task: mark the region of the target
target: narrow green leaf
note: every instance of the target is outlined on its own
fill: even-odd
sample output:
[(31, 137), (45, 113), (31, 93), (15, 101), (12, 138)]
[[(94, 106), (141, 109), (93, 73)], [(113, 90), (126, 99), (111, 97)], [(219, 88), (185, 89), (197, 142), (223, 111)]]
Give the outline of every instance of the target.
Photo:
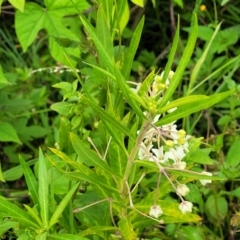
[(129, 129), (124, 126), (116, 119), (111, 116), (105, 111), (95, 103), (90, 100), (87, 98), (83, 97), (82, 100), (82, 101), (86, 103), (87, 105), (92, 107), (96, 113), (98, 113), (100, 118), (105, 121), (110, 125), (122, 132), (128, 136), (132, 138), (133, 138)]
[(180, 107), (176, 110), (175, 111), (168, 114), (159, 120), (156, 124), (156, 126), (161, 126), (175, 121), (182, 118), (186, 117), (195, 112), (198, 112), (204, 109), (206, 109), (219, 102), (234, 92), (236, 90), (232, 90), (228, 91), (210, 96), (207, 98), (203, 100), (198, 102), (198, 104), (194, 103), (189, 103), (185, 105)]
[(36, 179), (30, 167), (29, 166), (21, 156), (19, 156), (19, 161), (22, 167), (22, 168), (25, 178), (28, 188), (29, 193), (34, 203), (34, 205), (37, 205), (39, 203), (38, 192), (38, 184)]
[(48, 226), (49, 216), (49, 182), (48, 184), (49, 178), (48, 178), (46, 162), (41, 149), (39, 149), (39, 164), (38, 175), (39, 187), (38, 192), (40, 209), (40, 213), (42, 221), (44, 225), (44, 226)]
[(140, 105), (145, 106), (145, 104), (143, 100), (135, 93), (131, 90), (127, 84), (126, 85), (125, 79), (121, 73), (116, 66), (114, 66), (115, 74), (117, 81), (117, 83), (119, 87), (122, 92), (123, 95), (127, 101), (127, 102), (138, 115), (141, 119), (145, 119), (146, 118), (142, 111), (137, 104), (137, 101)]
[[(92, 174), (92, 170), (90, 169), (85, 165), (81, 163), (75, 161), (70, 158), (69, 156), (57, 149), (51, 148), (49, 148), (51, 151), (65, 162), (75, 168), (75, 169), (80, 171), (86, 174), (86, 175), (90, 175)], [(48, 156), (48, 158), (51, 158), (51, 156)]]
[(1, 161), (0, 163), (0, 180), (1, 182), (5, 182), (5, 180), (3, 176), (1, 164)]
[[(194, 179), (214, 180), (224, 180), (227, 178), (215, 176), (210, 176), (202, 174), (199, 172), (197, 172), (189, 170), (183, 170), (175, 169), (170, 167), (166, 167), (164, 166), (166, 171), (177, 174), (180, 176), (188, 177)], [(157, 166), (154, 162), (143, 160), (136, 160), (135, 163), (139, 166), (143, 166), (149, 169), (154, 172), (159, 172), (159, 170)]]
[(84, 142), (77, 137), (77, 136), (72, 133), (70, 133), (70, 138), (73, 146), (76, 152), (80, 158), (84, 163), (88, 165), (92, 165), (101, 169), (107, 172), (116, 176), (120, 176), (110, 168), (105, 161), (98, 157), (97, 154), (87, 147), (85, 146)]
[(103, 233), (103, 231), (110, 231), (114, 233), (114, 231), (115, 233), (117, 229), (115, 227), (109, 226), (94, 226), (90, 227), (88, 229), (84, 230), (79, 233), (80, 236), (91, 235), (97, 235), (101, 236)]
[(190, 59), (195, 46), (195, 44), (198, 34), (198, 27), (196, 14), (194, 14), (192, 27), (190, 36), (188, 40), (187, 45), (184, 51), (182, 56), (175, 73), (172, 78), (169, 86), (160, 104), (160, 107), (165, 106), (172, 96), (179, 84), (179, 82), (180, 82), (185, 69)]
[(103, 183), (102, 179), (99, 178), (97, 174), (91, 174), (87, 173), (85, 174), (79, 171), (71, 172), (67, 172), (63, 170), (62, 169), (59, 165), (48, 156), (48, 158), (52, 165), (58, 169), (62, 174), (72, 180), (77, 181), (85, 181), (98, 187), (101, 186), (101, 189), (109, 190), (111, 194), (112, 193), (119, 193), (118, 190), (112, 187), (107, 185), (108, 184)]
[(48, 233), (48, 232), (44, 232), (39, 234), (35, 237), (35, 240), (47, 240), (48, 235), (47, 237)]
[(34, 210), (35, 209), (33, 209), (29, 206), (24, 204), (24, 206), (28, 211), (29, 215), (31, 215), (33, 219), (35, 219), (39, 225), (40, 226), (42, 226), (42, 222), (38, 215), (37, 214)]
[(164, 84), (168, 76), (174, 61), (176, 52), (178, 45), (179, 40), (180, 24), (180, 19), (178, 15), (178, 20), (177, 27), (173, 41), (173, 43), (168, 57), (168, 61), (164, 70), (163, 80)]
[(67, 102), (57, 102), (59, 103), (55, 103), (50, 106), (51, 109), (65, 116), (69, 115), (69, 113), (71, 113), (74, 106), (74, 104)]
[(93, 27), (83, 15), (80, 15), (80, 18), (89, 35), (92, 39), (98, 51), (98, 52), (102, 59), (102, 64), (105, 66), (102, 66), (110, 71), (110, 73), (114, 74), (113, 69), (113, 62), (112, 60), (106, 51), (102, 43), (97, 36)]
[(130, 74), (134, 58), (135, 55), (140, 41), (145, 18), (143, 16), (142, 18), (134, 31), (131, 39), (130, 46), (129, 46), (125, 56), (124, 55), (124, 60), (123, 64), (122, 72), (124, 79), (129, 79)]
[(195, 65), (193, 70), (191, 74), (190, 80), (187, 92), (187, 96), (189, 94), (191, 89), (195, 82), (197, 78), (198, 73), (201, 67), (204, 63), (205, 59), (206, 59), (211, 46), (213, 41), (217, 34), (220, 28), (221, 24), (222, 23), (219, 23), (216, 28), (213, 35), (207, 45), (207, 46), (204, 51), (202, 55), (199, 59)]
[(74, 184), (76, 185), (72, 187), (70, 191), (68, 191), (68, 192), (57, 207), (57, 208), (53, 214), (50, 220), (49, 224), (49, 228), (51, 228), (58, 220), (65, 208), (71, 198), (76, 190), (78, 188), (79, 184)]
[[(101, 42), (105, 50), (108, 55), (109, 56), (113, 58), (114, 54), (113, 48), (112, 37), (110, 31), (110, 26), (108, 23), (107, 17), (102, 4), (98, 6), (97, 14), (96, 29), (96, 33), (98, 38)], [(99, 52), (99, 56), (100, 62), (102, 61), (102, 57), (104, 58), (105, 56), (101, 56), (101, 52)]]
[(155, 74), (155, 70), (152, 70), (144, 80), (140, 86), (139, 91), (138, 89), (137, 94), (141, 97), (147, 96), (148, 91), (154, 79)]
[(26, 227), (32, 227), (36, 229), (40, 228), (39, 227), (32, 218), (28, 215), (26, 211), (23, 210), (17, 206), (6, 199), (4, 197), (0, 196), (0, 212), (5, 213), (7, 217), (9, 217), (17, 221), (22, 225)]
[(198, 102), (202, 102), (204, 100), (208, 99), (209, 97), (205, 95), (193, 95), (189, 96), (183, 97), (171, 102), (165, 106), (159, 109), (158, 112), (159, 113), (163, 113), (171, 109), (182, 106), (186, 105), (190, 103), (193, 103), (198, 104)]
[(56, 233), (58, 234), (54, 234), (48, 235), (49, 240), (88, 240), (87, 238), (81, 237), (78, 235), (68, 234), (60, 233)]

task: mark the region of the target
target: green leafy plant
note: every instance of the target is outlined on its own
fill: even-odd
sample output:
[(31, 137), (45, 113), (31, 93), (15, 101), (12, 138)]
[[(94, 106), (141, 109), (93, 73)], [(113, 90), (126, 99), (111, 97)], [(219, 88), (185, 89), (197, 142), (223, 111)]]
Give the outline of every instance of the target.
[[(218, 215), (219, 220), (227, 216), (227, 203), (225, 198), (219, 195), (216, 198), (206, 190), (206, 185), (215, 180), (224, 180), (225, 177), (206, 170), (203, 166), (215, 164), (215, 160), (209, 156), (215, 146), (204, 144), (202, 137), (197, 138), (187, 134), (179, 125), (181, 119), (188, 119), (189, 115), (209, 108), (236, 92), (235, 87), (219, 88), (217, 93), (211, 95), (197, 94), (192, 95), (194, 87), (198, 89), (206, 80), (196, 85), (197, 76), (219, 27), (216, 30), (194, 68), (184, 96), (176, 98), (175, 93), (181, 82), (193, 52), (198, 35), (197, 17), (194, 13), (188, 40), (175, 72), (171, 71), (178, 47), (180, 26), (178, 22), (174, 39), (164, 71), (153, 70), (140, 82), (132, 81), (131, 74), (144, 23), (144, 17), (139, 21), (128, 46), (122, 45), (121, 38), (128, 1), (100, 1), (96, 2), (97, 11), (89, 20), (81, 13), (84, 7), (79, 6), (77, 1), (56, 3), (46, 0), (47, 11), (43, 12), (39, 5), (32, 3), (26, 3), (24, 13), (17, 12), (16, 23), (19, 40), (25, 51), (33, 41), (38, 31), (45, 27), (52, 36), (49, 39), (49, 46), (52, 56), (71, 67), (61, 66), (60, 71), (72, 70), (76, 77), (72, 82), (62, 81), (53, 84), (54, 88), (60, 89), (63, 100), (52, 104), (51, 109), (62, 115), (58, 132), (58, 141), (45, 156), (40, 148), (38, 160), (26, 161), (21, 155), (19, 159), (32, 203), (24, 204), (25, 211), (20, 207), (18, 202), (12, 203), (8, 198), (0, 197), (0, 213), (2, 217), (2, 233), (12, 228), (18, 239), (139, 239), (143, 238), (150, 239), (154, 237), (167, 239), (175, 237), (204, 239), (209, 229), (204, 225), (204, 231), (198, 226), (197, 230), (191, 225), (181, 226), (182, 223), (199, 223), (205, 206), (205, 213), (213, 223)], [(69, 14), (79, 14), (81, 23), (86, 34), (88, 50), (84, 59), (79, 57), (82, 41), (61, 24), (62, 17)], [(30, 24), (39, 22), (38, 27), (32, 32), (29, 24), (25, 30), (21, 24), (26, 23), (26, 17), (31, 11), (36, 13)], [(229, 150), (228, 164), (238, 164), (231, 158), (236, 156), (236, 145)], [(204, 205), (202, 194), (208, 199)], [(132, 1), (140, 6), (143, 1)], [(183, 1), (175, 1), (181, 7)], [(228, 193), (237, 196), (238, 191)], [(4, 87), (9, 83), (3, 80)], [(161, 231), (159, 225), (166, 227)]]

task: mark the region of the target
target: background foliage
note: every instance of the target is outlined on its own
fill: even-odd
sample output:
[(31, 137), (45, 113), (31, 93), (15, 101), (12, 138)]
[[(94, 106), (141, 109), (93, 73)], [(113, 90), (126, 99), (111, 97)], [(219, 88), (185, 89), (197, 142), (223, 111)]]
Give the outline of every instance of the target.
[[(238, 1), (127, 1), (114, 1), (118, 6), (119, 19), (108, 23), (111, 13), (106, 9), (99, 7), (99, 1), (23, 1), (1, 1), (0, 30), (0, 116), (1, 195), (11, 201), (1, 198), (1, 209), (11, 209), (13, 215), (18, 212), (20, 218), (24, 217), (28, 232), (19, 227), (17, 221), (6, 221), (4, 210), (0, 211), (2, 221), (0, 231), (2, 238), (32, 239), (36, 234), (46, 239), (47, 233), (43, 227), (47, 223), (52, 229), (49, 236), (53, 239), (74, 239), (74, 234), (79, 234), (76, 239), (107, 239), (108, 233), (115, 233), (106, 213), (109, 209), (109, 201), (101, 202), (74, 215), (70, 212), (76, 205), (80, 208), (102, 199), (92, 189), (93, 181), (88, 167), (84, 168), (71, 160), (87, 151), (91, 145), (86, 141), (89, 135), (103, 157), (107, 144), (106, 131), (99, 117), (102, 113), (97, 106), (86, 98), (80, 101), (83, 92), (80, 86), (85, 86), (84, 92), (88, 92), (104, 106), (106, 99), (116, 99), (106, 93), (102, 79), (106, 76), (97, 69), (92, 67), (97, 61), (106, 71), (108, 64), (107, 59), (103, 56), (96, 57), (99, 50), (87, 21), (97, 26), (95, 32), (108, 54), (121, 63), (122, 49), (113, 46), (135, 46), (136, 53), (133, 63), (127, 57), (124, 65), (125, 77), (134, 82), (142, 82), (151, 72), (153, 68), (163, 70), (170, 57), (169, 53), (178, 25), (178, 14), (180, 18), (180, 37), (171, 69), (175, 71), (179, 65), (191, 28), (192, 14), (195, 10), (198, 20), (198, 34), (193, 54), (183, 73), (181, 83), (176, 87), (172, 99), (199, 94), (213, 95), (236, 88), (236, 92), (214, 106), (189, 116), (182, 116), (177, 122), (187, 133), (198, 137), (203, 136), (206, 146), (212, 145), (211, 157), (213, 164), (203, 168), (227, 180), (215, 181), (205, 187), (195, 183), (189, 183), (190, 193), (186, 198), (197, 206), (201, 221), (193, 224), (182, 224), (187, 221), (171, 222), (171, 218), (165, 219), (166, 225), (157, 225), (144, 221), (136, 221), (134, 227), (140, 229), (139, 238), (158, 239), (231, 239), (238, 239), (239, 209), (239, 144), (239, 52), (238, 46), (240, 31)], [(144, 212), (149, 211), (143, 207), (154, 194), (150, 194), (155, 186), (156, 175), (150, 173), (142, 184), (140, 194), (144, 200), (139, 208)], [(115, 139), (109, 155), (124, 159), (120, 141)], [(124, 229), (127, 236), (136, 237), (131, 229), (127, 227), (128, 219), (123, 219), (119, 224), (120, 229)], [(111, 169), (101, 163), (94, 155), (92, 159), (87, 159), (111, 174)], [(99, 170), (99, 182), (106, 187), (110, 180)], [(121, 119), (121, 131), (127, 132), (126, 127), (130, 121), (130, 117)], [(88, 177), (66, 172), (71, 169), (77, 169), (81, 172), (89, 173)], [(143, 26), (141, 41), (130, 41)], [(111, 132), (111, 126), (106, 123), (114, 120), (106, 117), (104, 126)], [(123, 116), (125, 106), (118, 105), (118, 113)], [(86, 84), (80, 84), (75, 73), (80, 71), (80, 77)], [(129, 104), (138, 113), (138, 108), (129, 98)], [(115, 114), (114, 106), (108, 105), (109, 111)], [(47, 217), (49, 205), (54, 215)], [(44, 184), (47, 178), (53, 183), (48, 186)], [(69, 201), (74, 195), (78, 195), (75, 202)], [(113, 69), (108, 69), (110, 74), (117, 74)], [(120, 171), (116, 162), (111, 165)], [(105, 31), (105, 26), (110, 26), (109, 31)], [(120, 133), (113, 130), (119, 139)], [(166, 186), (165, 195), (170, 191)], [(175, 199), (170, 193), (169, 200)], [(99, 90), (99, 81), (103, 87)], [(138, 126), (131, 123), (133, 129)], [(127, 89), (122, 85), (122, 92)], [(73, 132), (68, 139), (68, 132)], [(47, 154), (48, 158), (44, 157), (43, 152)], [(23, 203), (26, 209), (21, 210)], [(143, 25), (143, 15), (146, 21)], [(149, 199), (143, 197), (149, 194)], [(76, 184), (80, 180), (80, 187)], [(143, 223), (149, 227), (144, 228)], [(83, 17), (79, 18), (80, 12)]]

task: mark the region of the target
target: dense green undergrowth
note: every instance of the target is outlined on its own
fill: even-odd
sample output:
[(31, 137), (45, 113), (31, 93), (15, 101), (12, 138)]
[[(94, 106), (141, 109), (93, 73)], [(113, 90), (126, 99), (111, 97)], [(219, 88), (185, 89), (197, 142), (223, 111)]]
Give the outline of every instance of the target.
[(112, 2), (104, 0), (89, 1), (85, 0), (37, 1), (2, 1), (0, 20), (0, 176), (1, 185), (0, 208), (0, 234), (2, 239), (178, 239), (216, 240), (214, 239), (239, 239), (238, 227), (240, 222), (239, 203), (240, 191), (239, 182), (239, 126), (240, 108), (239, 65), (240, 61), (238, 45), (240, 33), (239, 1), (172, 1), (117, 0)]

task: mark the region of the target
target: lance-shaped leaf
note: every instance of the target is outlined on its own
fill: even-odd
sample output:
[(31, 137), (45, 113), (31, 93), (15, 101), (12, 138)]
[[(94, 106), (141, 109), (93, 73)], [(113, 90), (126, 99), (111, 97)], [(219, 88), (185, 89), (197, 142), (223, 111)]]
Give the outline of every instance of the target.
[(124, 57), (124, 59), (122, 71), (123, 76), (125, 79), (129, 79), (130, 74), (134, 58), (135, 55), (138, 47), (139, 45), (140, 40), (144, 23), (144, 17), (141, 18), (143, 19), (141, 19), (133, 33), (130, 43), (130, 45), (128, 48)]
[[(119, 193), (117, 189), (116, 189), (111, 186), (109, 186), (103, 182), (103, 180), (95, 173), (93, 173), (89, 174), (89, 172), (85, 174), (79, 171), (69, 172), (62, 170), (62, 166), (61, 168), (55, 161), (54, 162), (50, 156), (47, 156), (52, 165), (65, 176), (71, 180), (75, 181), (79, 181), (79, 180), (88, 182), (94, 186), (96, 186), (99, 188), (100, 185), (101, 187), (102, 192), (106, 192), (104, 191), (107, 190), (111, 193)], [(107, 194), (105, 194), (105, 197), (107, 197)]]
[(49, 228), (51, 228), (58, 220), (65, 208), (71, 198), (76, 190), (78, 188), (79, 184), (74, 184), (76, 185), (72, 187), (64, 197), (60, 203), (57, 207), (51, 218), (49, 222)]
[(182, 118), (186, 117), (195, 112), (197, 112), (206, 109), (219, 102), (228, 96), (236, 90), (231, 90), (229, 91), (228, 91), (210, 96), (209, 97), (202, 100), (203, 99), (199, 99), (199, 101), (196, 101), (192, 103), (188, 103), (180, 107), (176, 110), (168, 114), (164, 117), (159, 120), (156, 124), (156, 126), (161, 126), (175, 121)]
[(178, 107), (183, 106), (189, 103), (196, 103), (200, 102), (209, 98), (208, 96), (204, 95), (193, 95), (189, 96), (183, 97), (171, 102), (165, 106), (159, 109), (158, 109), (157, 113), (163, 113), (171, 109)]
[(87, 165), (91, 165), (95, 167), (98, 167), (106, 172), (107, 172), (116, 176), (118, 176), (120, 177), (118, 173), (114, 172), (105, 161), (100, 158), (97, 154), (87, 147), (86, 146), (83, 141), (78, 138), (77, 136), (72, 133), (70, 133), (70, 138), (74, 149), (82, 161)]
[(178, 46), (179, 37), (180, 25), (179, 15), (178, 18), (178, 20), (177, 27), (174, 38), (172, 46), (168, 57), (168, 61), (164, 70), (163, 80), (161, 80), (165, 83), (166, 80), (168, 76), (172, 66), (173, 62), (175, 58), (175, 54)]
[(41, 149), (39, 149), (39, 166), (38, 173), (39, 187), (38, 191), (40, 210), (40, 215), (42, 219), (43, 224), (46, 226), (48, 226), (49, 214), (49, 187), (47, 169), (46, 163)]
[(38, 184), (36, 179), (30, 167), (29, 166), (21, 156), (19, 156), (19, 161), (22, 167), (24, 175), (28, 188), (29, 193), (34, 203), (34, 205), (37, 205), (39, 203), (38, 190)]
[(169, 86), (165, 94), (161, 103), (160, 102), (160, 107), (165, 106), (172, 96), (178, 86), (180, 82), (186, 67), (192, 55), (193, 49), (194, 51), (195, 44), (198, 34), (198, 28), (197, 19), (196, 15), (194, 15), (193, 20), (193, 25), (192, 27), (190, 36), (188, 40), (186, 48), (185, 48), (182, 56), (175, 73), (172, 78)]
[(82, 100), (84, 102), (89, 106), (91, 106), (94, 110), (98, 114), (100, 118), (108, 123), (108, 125), (110, 125), (122, 132), (128, 136), (132, 138), (134, 137), (131, 134), (130, 130), (123, 125), (118, 120), (114, 118), (105, 111), (95, 103), (87, 98), (83, 97)]
[(29, 217), (31, 216), (27, 214), (27, 212), (17, 206), (6, 199), (4, 197), (0, 196), (0, 212), (5, 213), (5, 216), (13, 219), (16, 220), (22, 225), (26, 227), (32, 227), (36, 229), (41, 228), (35, 222), (33, 218)]

